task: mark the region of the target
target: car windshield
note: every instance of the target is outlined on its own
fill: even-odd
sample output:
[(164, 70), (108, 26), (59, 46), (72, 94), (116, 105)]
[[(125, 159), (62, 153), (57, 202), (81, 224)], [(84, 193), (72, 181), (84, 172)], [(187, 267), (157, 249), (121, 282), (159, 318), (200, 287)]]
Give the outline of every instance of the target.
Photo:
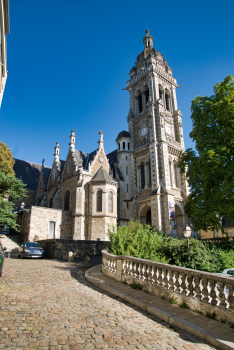
[(25, 247), (39, 247), (39, 244), (38, 243), (30, 242), (26, 242), (25, 245)]

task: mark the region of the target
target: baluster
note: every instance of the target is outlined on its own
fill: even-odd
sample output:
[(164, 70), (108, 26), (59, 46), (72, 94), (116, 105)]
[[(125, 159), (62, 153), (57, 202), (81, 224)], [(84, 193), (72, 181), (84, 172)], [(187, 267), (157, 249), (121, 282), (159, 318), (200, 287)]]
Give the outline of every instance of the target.
[(122, 267), (123, 271), (123, 275), (127, 274), (126, 273), (126, 261), (124, 258)]
[(147, 283), (150, 284), (152, 283), (152, 266), (151, 265), (147, 265)]
[(233, 284), (231, 284), (227, 283), (225, 287), (229, 288), (228, 289), (228, 302), (229, 306), (228, 309), (233, 311), (234, 309), (234, 295), (233, 297), (234, 288)]
[(224, 288), (226, 288), (224, 283), (219, 281), (217, 285), (217, 282), (215, 287), (216, 293), (216, 305), (223, 308), (226, 308), (225, 297), (224, 292)]
[(178, 272), (174, 272), (173, 275), (173, 290), (175, 293), (179, 293), (179, 276)]
[(179, 276), (179, 293), (181, 294), (185, 294), (185, 290), (186, 286), (185, 285), (185, 275), (184, 273), (180, 273)]
[(156, 281), (157, 277), (156, 276), (156, 268), (157, 267), (153, 266), (151, 271), (152, 281), (152, 286)]
[(210, 280), (208, 281), (210, 289), (209, 296), (209, 303), (212, 305), (216, 305), (216, 299), (215, 286), (215, 282), (212, 280)]
[(132, 274), (132, 278), (135, 279), (137, 274), (136, 273), (137, 266), (137, 262), (134, 262), (133, 265)]
[(135, 269), (135, 274), (134, 277), (135, 275), (134, 279), (136, 280), (139, 280), (139, 264), (140, 263), (136, 262)]
[(157, 270), (156, 274), (157, 276), (157, 286), (162, 287), (162, 269), (158, 267)]
[(193, 298), (196, 299), (200, 300), (201, 296), (200, 295), (200, 278), (198, 276), (194, 276), (193, 279)]
[(129, 259), (126, 259), (126, 276), (129, 277), (129, 268), (130, 264)]
[(189, 278), (186, 274), (185, 281), (185, 295), (189, 297), (193, 296), (192, 295), (192, 279), (191, 275)]
[(167, 273), (167, 289), (169, 290), (173, 287), (173, 283), (172, 276), (173, 278), (172, 274), (172, 270), (168, 270)]
[(130, 259), (129, 270), (129, 274), (132, 279), (133, 264), (133, 261), (131, 260)]
[(166, 273), (165, 269), (162, 268), (161, 271), (161, 287), (164, 288), (165, 286), (165, 271)]
[(130, 271), (131, 278), (134, 278), (134, 271), (135, 263), (133, 260), (131, 263), (131, 273)]
[(201, 293), (200, 291), (201, 300), (206, 303), (209, 303), (209, 296), (208, 283), (208, 279), (203, 277), (201, 281), (200, 282), (200, 287)]
[(142, 265), (143, 264), (139, 263), (138, 272), (139, 272), (138, 277), (139, 280), (143, 279), (142, 278)]

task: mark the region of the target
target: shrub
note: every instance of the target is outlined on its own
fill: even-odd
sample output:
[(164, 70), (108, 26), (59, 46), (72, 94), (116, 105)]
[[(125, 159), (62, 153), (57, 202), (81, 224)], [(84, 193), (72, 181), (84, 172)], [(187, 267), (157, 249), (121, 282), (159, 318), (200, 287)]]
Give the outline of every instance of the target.
[(109, 228), (108, 233), (110, 241), (110, 244), (106, 247), (109, 252), (115, 255), (126, 255), (140, 258), (179, 266), (209, 272), (222, 272), (224, 268), (234, 267), (234, 256), (233, 241), (226, 239), (226, 243), (218, 244), (208, 243), (192, 238), (189, 241), (189, 250), (188, 248), (186, 239), (176, 239), (165, 235), (165, 233), (155, 230), (149, 225), (142, 224), (142, 222), (130, 220), (126, 226), (120, 226)]

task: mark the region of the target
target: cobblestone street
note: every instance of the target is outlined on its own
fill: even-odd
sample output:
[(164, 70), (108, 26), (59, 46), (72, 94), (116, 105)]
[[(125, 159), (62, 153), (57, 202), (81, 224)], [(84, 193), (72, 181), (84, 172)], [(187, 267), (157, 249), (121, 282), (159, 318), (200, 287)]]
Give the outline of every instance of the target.
[(84, 262), (69, 263), (52, 260), (37, 260), (5, 259), (3, 272), (3, 276), (0, 280), (0, 301), (1, 305), (0, 324), (0, 349), (48, 349), (52, 350), (99, 349), (175, 349), (180, 350), (215, 349), (193, 336), (176, 328), (170, 328), (169, 325), (129, 304), (112, 297), (88, 284), (84, 277)]

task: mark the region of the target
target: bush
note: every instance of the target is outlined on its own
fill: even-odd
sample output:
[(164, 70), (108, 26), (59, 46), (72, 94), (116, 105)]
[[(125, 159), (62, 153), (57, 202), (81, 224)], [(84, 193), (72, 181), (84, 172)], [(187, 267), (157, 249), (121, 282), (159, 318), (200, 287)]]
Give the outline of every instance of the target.
[[(179, 266), (209, 272), (222, 272), (224, 268), (234, 267), (234, 249), (232, 249), (232, 242), (222, 243), (222, 246), (218, 246), (214, 244), (205, 242), (191, 238), (189, 241), (189, 250), (188, 248), (186, 239), (175, 239), (166, 235), (162, 232), (155, 230), (149, 225), (142, 224), (142, 222), (130, 220), (128, 225), (120, 227), (121, 226), (113, 227), (108, 230), (110, 245), (107, 246), (108, 251), (115, 255), (126, 255), (140, 258)], [(227, 249), (224, 249), (225, 245)]]

